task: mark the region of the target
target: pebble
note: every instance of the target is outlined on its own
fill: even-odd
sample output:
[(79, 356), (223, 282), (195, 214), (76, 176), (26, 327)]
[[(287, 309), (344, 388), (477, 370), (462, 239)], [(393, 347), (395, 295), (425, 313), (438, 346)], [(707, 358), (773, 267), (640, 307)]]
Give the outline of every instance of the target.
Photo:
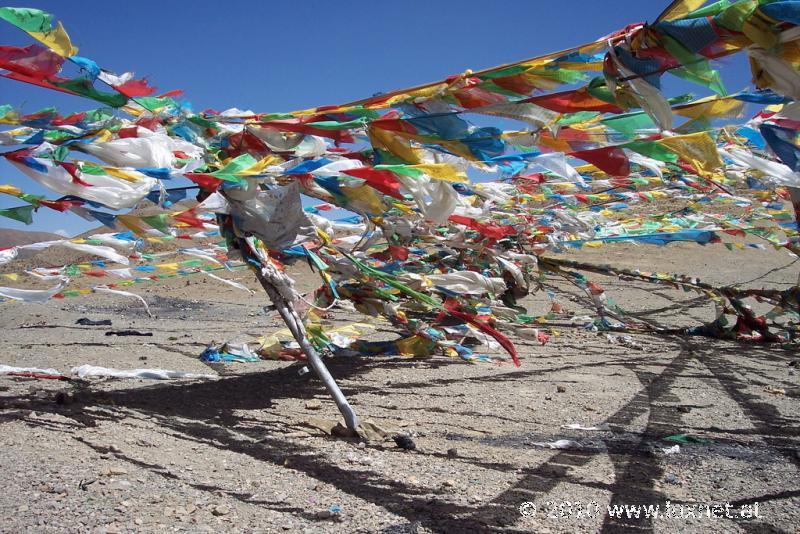
[(101, 474), (105, 476), (122, 475), (128, 474), (128, 471), (123, 468), (113, 467), (111, 468), (107, 468), (102, 471)]
[(666, 482), (670, 484), (679, 484), (679, 481), (677, 476), (673, 474), (669, 473), (671, 474), (667, 474), (664, 478), (665, 482)]
[(447, 456), (450, 457), (457, 457), (458, 455), (458, 450), (455, 448), (451, 448), (447, 450)]
[(392, 438), (397, 446), (405, 450), (412, 450), (416, 449), (416, 445), (412, 439), (408, 436), (401, 434), (393, 435)]
[(305, 404), (305, 408), (311, 410), (319, 410), (322, 406), (320, 400), (316, 399), (309, 399)]
[(564, 386), (560, 385), (558, 385), (556, 389), (558, 393), (564, 393), (566, 392), (566, 388)]
[(224, 505), (216, 505), (211, 509), (211, 513), (216, 516), (223, 516), (228, 514), (232, 511), (231, 510), (228, 506)]

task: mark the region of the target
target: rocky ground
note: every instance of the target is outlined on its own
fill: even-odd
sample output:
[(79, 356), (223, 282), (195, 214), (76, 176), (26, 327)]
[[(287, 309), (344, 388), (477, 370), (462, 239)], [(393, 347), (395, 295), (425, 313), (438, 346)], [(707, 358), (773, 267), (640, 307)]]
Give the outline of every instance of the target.
[[(439, 356), (415, 360), (387, 357), (330, 360), (330, 369), (362, 418), (413, 440), (416, 450), (403, 450), (390, 439), (367, 442), (330, 436), (304, 423), (310, 418), (335, 419), (338, 411), (318, 381), (298, 363), (270, 361), (219, 365), (197, 359), (208, 342), (246, 338), (282, 328), (261, 292), (252, 296), (209, 279), (191, 277), (132, 288), (149, 302), (156, 318), (148, 318), (136, 301), (107, 295), (71, 298), (42, 305), (0, 304), (4, 364), (55, 368), (63, 372), (85, 363), (125, 369), (152, 367), (218, 375), (217, 379), (160, 381), (130, 380), (59, 381), (4, 377), (0, 379), (0, 473), (3, 483), (0, 529), (5, 532), (163, 532), (167, 531), (294, 532), (618, 532), (797, 532), (800, 525), (798, 353), (778, 347), (672, 336), (635, 335), (625, 344), (570, 326), (567, 319), (549, 324), (557, 333), (546, 346), (516, 337), (523, 365), (468, 364)], [(744, 282), (747, 287), (785, 287), (797, 281), (798, 266), (786, 253), (674, 245), (663, 248), (609, 247), (570, 254), (583, 260), (697, 275), (714, 284)], [(690, 325), (713, 316), (713, 306), (693, 293), (592, 275), (626, 311), (660, 324)], [(735, 514), (758, 506), (758, 518), (710, 518), (695, 508), (690, 518), (611, 518), (606, 505), (661, 504), (668, 502), (689, 514), (690, 504), (730, 504)], [(565, 310), (579, 316), (589, 311), (577, 290), (553, 280)], [(390, 339), (396, 336), (386, 324), (367, 319), (375, 328), (369, 339)], [(106, 330), (130, 329), (153, 333), (152, 337), (106, 337)], [(533, 314), (543, 314), (549, 305), (541, 293), (525, 302)], [(338, 309), (330, 322), (340, 325), (365, 318)], [(113, 320), (112, 327), (76, 326), (79, 317)], [(685, 433), (703, 442), (676, 445), (664, 437)], [(255, 288), (251, 273), (228, 275)], [(521, 516), (519, 507), (533, 501), (535, 516)], [(568, 449), (551, 449), (545, 444), (569, 439)], [(599, 430), (567, 429), (574, 423)]]

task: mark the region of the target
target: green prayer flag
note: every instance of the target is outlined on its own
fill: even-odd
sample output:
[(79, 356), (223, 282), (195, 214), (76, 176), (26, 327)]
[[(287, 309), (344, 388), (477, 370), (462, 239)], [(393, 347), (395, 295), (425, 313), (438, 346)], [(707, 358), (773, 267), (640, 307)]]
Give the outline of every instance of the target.
[(3, 19), (26, 32), (38, 32), (42, 33), (50, 31), (52, 27), (52, 15), (43, 11), (37, 9), (29, 8), (0, 7), (0, 19)]
[(622, 147), (627, 148), (648, 157), (661, 161), (672, 163), (678, 162), (679, 158), (677, 154), (662, 145), (653, 141), (638, 140), (625, 143)]
[(55, 86), (103, 103), (115, 108), (123, 107), (129, 100), (127, 96), (117, 92), (111, 93), (101, 92), (95, 88), (90, 80), (82, 78), (63, 81), (53, 83)]
[(5, 209), (0, 209), (0, 215), (12, 219), (22, 222), (28, 225), (33, 222), (32, 213), (35, 208), (32, 204), (31, 205), (23, 206)]
[(168, 222), (169, 215), (164, 213), (148, 216), (142, 216), (141, 219), (147, 224), (153, 228), (158, 230), (165, 234), (169, 234), (170, 228)]
[(614, 130), (627, 136), (635, 136), (636, 130), (655, 127), (655, 125), (649, 115), (644, 112), (637, 112), (635, 113), (623, 114), (604, 119), (599, 122)]
[(386, 170), (394, 173), (399, 174), (413, 178), (419, 178), (424, 174), (421, 170), (409, 167), (406, 165), (377, 165), (373, 168), (381, 170)]

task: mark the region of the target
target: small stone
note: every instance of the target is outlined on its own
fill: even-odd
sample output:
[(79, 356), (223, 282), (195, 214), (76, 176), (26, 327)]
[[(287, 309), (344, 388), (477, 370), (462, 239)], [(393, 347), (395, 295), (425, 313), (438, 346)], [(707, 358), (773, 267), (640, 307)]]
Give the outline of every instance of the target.
[(138, 525), (142, 525), (143, 524), (143, 520), (140, 518), (138, 517), (133, 520), (134, 524)]
[(216, 505), (216, 506), (212, 508), (211, 513), (216, 516), (224, 516), (230, 513), (232, 511), (231, 510), (228, 506), (224, 505)]
[(412, 450), (416, 449), (416, 445), (412, 439), (408, 435), (398, 434), (391, 437), (397, 446), (405, 450)]
[(667, 474), (664, 478), (665, 482), (666, 482), (670, 484), (679, 484), (679, 481), (677, 476), (673, 474), (669, 473), (671, 474)]
[(362, 441), (363, 442), (359, 442), (357, 446), (360, 449), (365, 449), (366, 447), (366, 443)]
[(565, 386), (559, 385), (557, 387), (557, 392), (560, 393), (564, 393), (566, 392), (566, 388), (564, 387)]
[(317, 399), (309, 399), (305, 404), (305, 408), (309, 410), (317, 410), (321, 409), (322, 405), (320, 401)]
[(316, 512), (315, 517), (318, 519), (328, 519), (332, 518), (334, 514), (329, 510), (324, 510)]
[(110, 452), (116, 453), (120, 453), (122, 452), (120, 448), (115, 445), (111, 444), (108, 448)]
[(103, 474), (107, 476), (122, 475), (128, 474), (128, 471), (126, 469), (117, 467), (112, 467), (105, 470), (104, 470)]
[(450, 479), (443, 481), (442, 485), (446, 487), (455, 487), (456, 485), (456, 481), (451, 479)]
[(457, 457), (458, 455), (458, 450), (455, 448), (451, 448), (447, 450), (447, 456), (452, 458), (453, 457)]

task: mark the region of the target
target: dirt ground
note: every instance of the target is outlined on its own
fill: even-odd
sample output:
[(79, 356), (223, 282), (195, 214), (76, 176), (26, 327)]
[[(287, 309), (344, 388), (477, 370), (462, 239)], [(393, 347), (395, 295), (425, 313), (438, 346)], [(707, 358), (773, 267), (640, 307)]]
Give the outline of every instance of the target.
[[(0, 377), (0, 473), (3, 483), (0, 528), (3, 532), (481, 532), (798, 532), (800, 528), (798, 353), (778, 347), (672, 336), (634, 335), (635, 346), (625, 346), (557, 319), (549, 325), (558, 332), (546, 346), (514, 337), (523, 365), (468, 364), (439, 356), (422, 359), (388, 357), (331, 359), (328, 365), (362, 419), (411, 435), (417, 449), (404, 451), (391, 440), (363, 444), (351, 439), (332, 437), (303, 423), (310, 417), (335, 419), (338, 411), (319, 381), (297, 363), (271, 361), (205, 365), (198, 357), (208, 343), (263, 334), (282, 327), (262, 291), (252, 295), (198, 276), (133, 287), (148, 301), (156, 317), (148, 318), (135, 300), (103, 295), (69, 298), (44, 305), (0, 303), (3, 363), (62, 370), (86, 363), (124, 369), (150, 367), (219, 375), (219, 379), (159, 381), (145, 380), (61, 381)], [(564, 257), (637, 268), (693, 274), (710, 283), (784, 288), (796, 282), (800, 268), (784, 251), (728, 251), (720, 246), (671, 245), (665, 248), (620, 246), (574, 252)], [(630, 314), (666, 325), (691, 325), (713, 316), (713, 306), (694, 293), (589, 274)], [(686, 516), (611, 518), (606, 506), (666, 505), (667, 501)], [(331, 322), (336, 325), (361, 320), (377, 327), (368, 339), (393, 339), (396, 335), (388, 325), (337, 309)], [(566, 311), (583, 316), (589, 311), (579, 291), (553, 279)], [(735, 512), (757, 509), (758, 517), (708, 517), (701, 505), (727, 505)], [(665, 453), (677, 443), (662, 438), (685, 433), (708, 441), (679, 445), (678, 453)], [(153, 333), (153, 337), (110, 337), (104, 331), (130, 328)], [(532, 314), (544, 314), (549, 304), (540, 293), (525, 301)], [(79, 317), (113, 320), (113, 327), (76, 326)], [(242, 271), (227, 276), (256, 287), (252, 274)], [(552, 449), (542, 444), (571, 439), (570, 449)], [(597, 431), (564, 428), (571, 424), (599, 427)]]

